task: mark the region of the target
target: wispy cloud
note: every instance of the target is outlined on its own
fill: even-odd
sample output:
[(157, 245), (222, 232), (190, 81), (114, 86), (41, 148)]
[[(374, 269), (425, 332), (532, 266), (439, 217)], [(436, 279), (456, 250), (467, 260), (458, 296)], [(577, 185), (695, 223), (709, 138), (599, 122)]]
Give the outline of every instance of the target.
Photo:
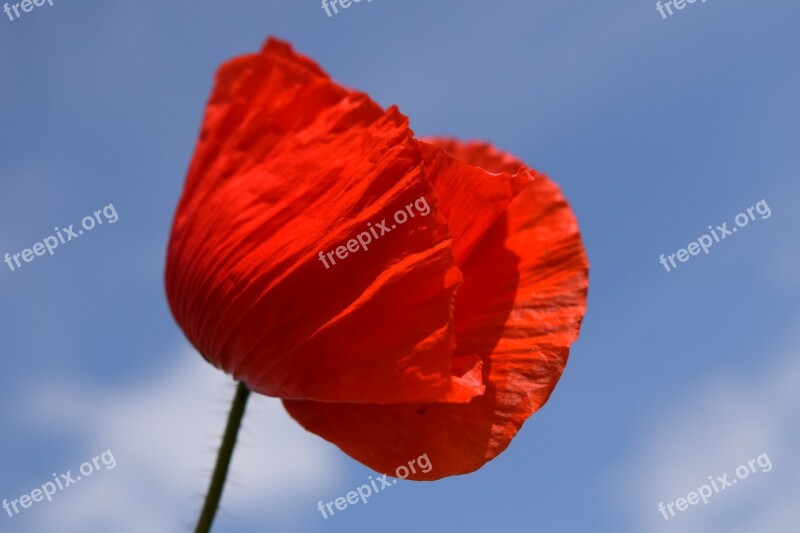
[[(653, 414), (654, 427), (646, 438), (640, 452), (616, 471), (625, 473), (615, 480), (617, 501), (631, 520), (633, 531), (678, 531), (682, 533), (705, 533), (709, 531), (725, 531), (731, 533), (751, 533), (756, 531), (783, 532), (795, 531), (800, 519), (800, 478), (796, 475), (800, 468), (800, 459), (796, 452), (800, 436), (800, 390), (797, 381), (800, 371), (800, 335), (795, 330), (785, 349), (754, 354), (752, 360), (764, 362), (753, 374), (718, 379), (676, 401), (670, 411)], [(659, 502), (671, 502), (708, 482), (708, 475), (719, 476), (725, 473), (733, 473), (736, 467), (765, 452), (773, 463), (773, 471), (758, 474), (714, 496), (707, 505), (700, 503), (666, 521), (658, 511)]]
[[(64, 491), (51, 503), (41, 503), (11, 521), (31, 520), (37, 531), (113, 531), (121, 533), (188, 531), (200, 507), (234, 390), (232, 381), (194, 354), (186, 353), (175, 359), (177, 363), (158, 378), (126, 390), (91, 389), (68, 385), (44, 386), (21, 404), (28, 406), (30, 420), (79, 444), (86, 454), (74, 457), (74, 464), (63, 464), (65, 471), (110, 448), (117, 460), (116, 469), (99, 472)], [(295, 519), (304, 513), (285, 512), (296, 505), (309, 505), (309, 521), (318, 519), (310, 502), (325, 493), (339, 473), (335, 449), (306, 432), (290, 418), (277, 400), (251, 395), (240, 441), (233, 460), (231, 479), (224, 493), (222, 522), (232, 517), (238, 522), (257, 518), (279, 526), (283, 516), (292, 515), (294, 528), (303, 527)], [(280, 530), (288, 531), (291, 526), (282, 523)]]

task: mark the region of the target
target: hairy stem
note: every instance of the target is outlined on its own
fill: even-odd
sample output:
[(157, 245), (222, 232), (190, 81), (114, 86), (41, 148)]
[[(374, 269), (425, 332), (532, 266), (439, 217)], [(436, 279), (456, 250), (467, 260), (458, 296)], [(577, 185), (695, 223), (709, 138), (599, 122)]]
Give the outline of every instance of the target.
[(234, 449), (250, 392), (243, 382), (238, 384), (215, 467), (203, 508), (195, 533), (209, 533), (219, 505)]

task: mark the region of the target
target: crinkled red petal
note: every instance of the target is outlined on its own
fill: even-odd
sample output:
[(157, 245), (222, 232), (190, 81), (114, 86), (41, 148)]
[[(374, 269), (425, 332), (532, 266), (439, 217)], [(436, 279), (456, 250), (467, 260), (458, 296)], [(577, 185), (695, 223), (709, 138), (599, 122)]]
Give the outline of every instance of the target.
[[(453, 257), (451, 237), (406, 119), (394, 107), (385, 112), (365, 95), (338, 87), (311, 61), (294, 53), (288, 45), (271, 39), (261, 53), (235, 59), (220, 70), (175, 222), (168, 252), (166, 283), (171, 310), (193, 344), (209, 361), (263, 395), (322, 401), (386, 404), (425, 401), (464, 402), (483, 392), (480, 361), (474, 359), (452, 360), (456, 344), (453, 320), (454, 293), (463, 279)], [(429, 215), (415, 217), (343, 259), (328, 255), (386, 218), (423, 196), (432, 209)]]
[[(458, 291), (455, 314), (458, 354), (481, 357), (486, 393), (466, 404), (424, 403), (384, 406), (284, 400), (288, 412), (306, 428), (332, 442), (354, 458), (379, 471), (390, 474), (420, 455), (427, 454), (433, 468), (427, 473), (417, 470), (409, 479), (427, 480), (474, 471), (503, 451), (527, 418), (547, 401), (565, 367), (571, 344), (575, 341), (586, 306), (588, 264), (575, 218), (557, 186), (543, 175), (530, 171), (535, 180), (524, 187), (482, 234), (460, 265), (465, 281)], [(467, 166), (484, 166), (486, 180), (497, 180), (497, 172), (517, 172), (521, 163), (487, 145), (435, 140), (440, 147), (463, 160), (439, 168), (462, 166), (465, 177), (473, 174)], [(436, 190), (449, 221), (474, 217), (476, 206), (467, 202), (448, 202), (443, 191)], [(469, 225), (463, 225), (465, 234), (469, 234)], [(434, 183), (442, 183), (437, 176), (433, 176)], [(458, 187), (447, 188), (452, 194)]]

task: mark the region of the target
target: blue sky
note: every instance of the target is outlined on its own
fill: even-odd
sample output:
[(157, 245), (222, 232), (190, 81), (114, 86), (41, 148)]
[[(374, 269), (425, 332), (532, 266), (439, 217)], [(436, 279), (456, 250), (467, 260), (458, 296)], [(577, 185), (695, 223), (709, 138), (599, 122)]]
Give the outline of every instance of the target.
[[(120, 216), (14, 272), (0, 263), (2, 366), (0, 370), (0, 498), (13, 499), (111, 448), (118, 463), (12, 518), (0, 513), (0, 531), (188, 531), (193, 526), (233, 389), (229, 381), (192, 353), (166, 308), (162, 280), (166, 240), (215, 70), (224, 59), (258, 49), (269, 34), (288, 40), (343, 84), (367, 92), (383, 106), (398, 104), (417, 134), (487, 139), (548, 174), (562, 186), (579, 220), (592, 267), (588, 315), (563, 378), (547, 406), (532, 417), (505, 453), (474, 474), (430, 483), (407, 482), (324, 521), (315, 506), (360, 486), (371, 472), (291, 421), (274, 400), (254, 400), (215, 532), (488, 531), (527, 532), (788, 531), (798, 523), (800, 414), (796, 378), (800, 369), (798, 156), (800, 138), (798, 4), (784, 0), (763, 3), (739, 0), (697, 2), (663, 21), (652, 2), (504, 2), (389, 0), (362, 2), (329, 19), (317, 1), (113, 2), (56, 0), (12, 22), (0, 13), (0, 254), (18, 252), (111, 203)], [(775, 467), (665, 522), (657, 510), (658, 502), (669, 502), (766, 451)], [(764, 199), (773, 212), (668, 273), (657, 261)]]

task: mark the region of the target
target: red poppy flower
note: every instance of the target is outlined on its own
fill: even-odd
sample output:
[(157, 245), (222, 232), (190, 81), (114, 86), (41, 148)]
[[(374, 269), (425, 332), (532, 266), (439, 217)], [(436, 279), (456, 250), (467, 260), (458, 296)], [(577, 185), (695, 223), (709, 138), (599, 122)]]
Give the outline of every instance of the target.
[(426, 452), (434, 468), (410, 474), (410, 479), (432, 479), (473, 471), (503, 451), (526, 419), (546, 402), (562, 372), (585, 311), (588, 266), (575, 219), (557, 186), (542, 174), (486, 144), (442, 139), (416, 140), (406, 118), (394, 107), (384, 111), (366, 95), (338, 86), (312, 61), (295, 53), (289, 45), (271, 38), (260, 53), (234, 59), (220, 69), (176, 216), (168, 252), (166, 276), (167, 293), (174, 316), (194, 346), (210, 362), (260, 394), (282, 398), (289, 413), (307, 429), (327, 439), (364, 464), (386, 474)]

